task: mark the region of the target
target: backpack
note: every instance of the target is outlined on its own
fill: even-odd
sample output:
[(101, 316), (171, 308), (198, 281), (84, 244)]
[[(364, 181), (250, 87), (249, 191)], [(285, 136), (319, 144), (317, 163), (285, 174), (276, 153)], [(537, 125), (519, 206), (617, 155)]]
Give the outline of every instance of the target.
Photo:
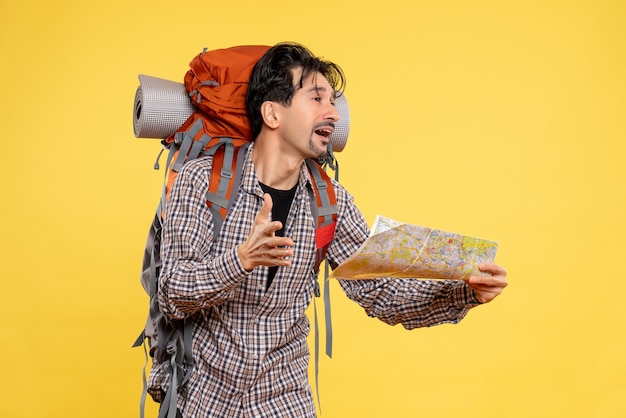
[[(161, 266), (160, 253), (162, 225), (170, 191), (179, 171), (186, 162), (204, 156), (212, 156), (213, 160), (209, 188), (206, 193), (206, 201), (213, 215), (215, 236), (219, 236), (221, 226), (232, 203), (236, 200), (241, 180), (244, 158), (251, 142), (251, 131), (245, 108), (247, 85), (253, 66), (269, 47), (263, 46), (241, 46), (231, 48), (202, 52), (192, 60), (184, 79), (185, 89), (195, 109), (179, 128), (162, 141), (163, 149), (168, 151), (165, 179), (161, 197), (147, 237), (141, 276), (142, 285), (150, 297), (149, 313), (145, 327), (133, 345), (135, 347), (143, 345), (146, 357), (143, 374), (144, 389), (141, 397), (140, 414), (143, 418), (147, 394), (160, 403), (159, 418), (175, 418), (178, 393), (183, 390), (192, 373), (194, 365), (191, 349), (192, 333), (192, 319), (170, 320), (161, 313), (157, 302), (158, 282)], [(333, 184), (325, 170), (327, 166), (334, 170), (336, 178), (339, 170), (329, 145), (329, 157), (322, 161), (305, 160), (312, 178), (313, 190), (309, 191), (312, 213), (314, 217), (317, 255), (314, 274), (316, 278), (327, 249), (334, 235), (337, 214), (336, 199)], [(146, 377), (148, 354), (152, 357), (153, 367), (158, 364), (165, 367), (168, 378), (167, 388), (148, 388)], [(329, 287), (325, 284), (327, 338), (326, 342), (327, 354), (331, 357), (332, 335), (330, 324)], [(315, 374), (317, 387), (318, 353), (318, 328), (316, 306), (315, 311)], [(134, 118), (141, 117), (142, 104), (135, 103)], [(320, 296), (319, 285), (316, 279), (315, 295)], [(135, 121), (135, 135), (137, 136), (137, 121)]]

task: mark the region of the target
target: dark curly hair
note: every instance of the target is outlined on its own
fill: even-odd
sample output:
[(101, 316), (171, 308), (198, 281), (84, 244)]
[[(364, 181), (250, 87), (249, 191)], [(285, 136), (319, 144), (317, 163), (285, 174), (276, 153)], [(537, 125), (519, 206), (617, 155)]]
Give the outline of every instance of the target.
[(304, 46), (294, 43), (279, 43), (268, 50), (255, 65), (252, 71), (246, 97), (246, 108), (252, 131), (253, 139), (258, 136), (263, 125), (263, 119), (261, 113), (261, 105), (267, 101), (273, 101), (289, 107), (296, 90), (296, 85), (292, 76), (292, 70), (296, 68), (303, 68), (301, 77), (297, 84), (299, 88), (303, 88), (303, 82), (312, 74), (320, 73), (325, 77), (338, 96), (342, 94), (345, 87), (345, 77), (343, 71), (337, 64), (323, 60), (315, 56)]

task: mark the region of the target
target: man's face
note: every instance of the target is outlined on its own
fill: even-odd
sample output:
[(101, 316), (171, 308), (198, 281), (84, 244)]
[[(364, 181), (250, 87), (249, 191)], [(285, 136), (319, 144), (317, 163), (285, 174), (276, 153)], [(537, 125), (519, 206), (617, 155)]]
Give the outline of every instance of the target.
[(293, 80), (297, 80), (295, 93), (289, 106), (285, 107), (281, 106), (281, 113), (280, 134), (284, 140), (286, 146), (294, 151), (304, 158), (319, 158), (326, 155), (330, 136), (334, 129), (334, 123), (339, 119), (339, 115), (334, 105), (335, 97), (334, 91), (324, 76), (318, 73), (311, 74), (302, 82), (302, 89), (299, 85), (302, 69), (293, 69)]

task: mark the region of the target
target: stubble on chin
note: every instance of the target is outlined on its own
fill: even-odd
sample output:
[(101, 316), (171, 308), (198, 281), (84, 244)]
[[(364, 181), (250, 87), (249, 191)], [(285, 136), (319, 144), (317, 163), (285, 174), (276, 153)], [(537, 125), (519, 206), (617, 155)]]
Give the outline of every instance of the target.
[(328, 149), (320, 150), (320, 148), (316, 146), (313, 140), (309, 140), (309, 149), (312, 153), (316, 155), (316, 157), (314, 158), (320, 159), (325, 158), (328, 154)]

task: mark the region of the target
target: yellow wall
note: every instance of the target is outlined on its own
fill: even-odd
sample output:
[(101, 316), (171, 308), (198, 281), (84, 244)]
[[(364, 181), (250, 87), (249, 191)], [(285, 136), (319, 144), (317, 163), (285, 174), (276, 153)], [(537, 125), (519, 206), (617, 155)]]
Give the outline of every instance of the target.
[(225, 1), (221, 2), (24, 0), (0, 3), (0, 110), (3, 131), (1, 190), (0, 417), (129, 417), (138, 414), (143, 351), (129, 348), (143, 325), (147, 302), (138, 278), (146, 232), (159, 195), (162, 175), (151, 168), (160, 146), (157, 141), (133, 138), (131, 113), (138, 72), (182, 82), (189, 60), (203, 49), (294, 40), (342, 66), (348, 75), (347, 92), (353, 119), (350, 141), (340, 157), (341, 177), (370, 222), (379, 213), (409, 222), (500, 241), (497, 261), (509, 270), (510, 286), (497, 302), (474, 310), (463, 323), (409, 332), (369, 318), (334, 286), (335, 358), (321, 360), (322, 417), (626, 417), (626, 348), (624, 304), (625, 197), (626, 105), (626, 3), (622, 1), (488, 1), (369, 0), (302, 2)]

